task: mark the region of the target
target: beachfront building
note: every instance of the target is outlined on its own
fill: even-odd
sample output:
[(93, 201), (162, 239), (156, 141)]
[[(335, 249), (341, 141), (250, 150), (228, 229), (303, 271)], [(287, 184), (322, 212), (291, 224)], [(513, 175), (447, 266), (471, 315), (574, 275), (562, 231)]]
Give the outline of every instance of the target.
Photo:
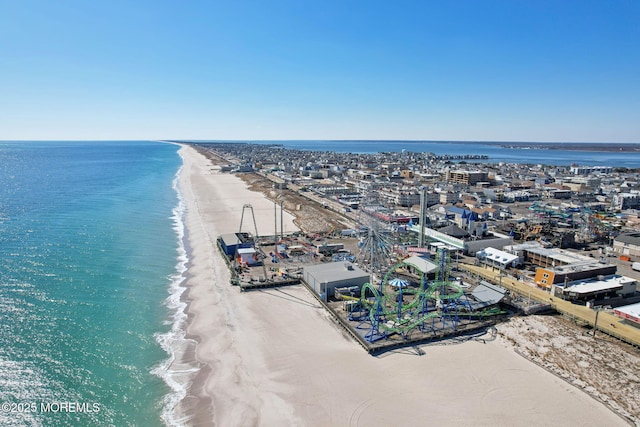
[(500, 303), (504, 298), (507, 292), (507, 290), (497, 285), (492, 284), (483, 280), (472, 290), (471, 295), (475, 301), (470, 303), (471, 309), (475, 311), (494, 306)]
[(255, 170), (253, 165), (251, 164), (241, 164), (236, 168), (235, 172), (242, 173), (249, 173), (254, 171)]
[(634, 304), (628, 305), (620, 307), (614, 309), (614, 313), (619, 317), (633, 323), (640, 328), (640, 303), (636, 303)]
[(313, 265), (303, 267), (303, 279), (307, 285), (311, 288), (326, 301), (328, 295), (334, 295), (336, 287), (341, 288), (346, 288), (355, 286), (360, 287), (369, 281), (369, 274), (361, 269), (357, 266), (347, 262), (332, 262)]
[(607, 264), (603, 264), (595, 260), (591, 260), (587, 262), (581, 262), (553, 267), (537, 267), (534, 281), (538, 286), (549, 289), (554, 285), (580, 280), (595, 278), (599, 276), (606, 276), (615, 274), (617, 269), (615, 265)]
[(557, 286), (555, 290), (554, 294), (560, 296), (564, 299), (576, 302), (585, 303), (588, 301), (605, 301), (620, 297), (622, 298), (629, 297), (635, 294), (637, 285), (637, 281), (629, 277), (618, 275), (611, 275), (607, 276), (601, 276), (594, 278), (570, 282), (563, 286)]
[(239, 249), (249, 248), (253, 247), (253, 241), (251, 237), (248, 233), (242, 232), (237, 233), (229, 233), (219, 236), (218, 241), (221, 248), (225, 255), (229, 257), (235, 257)]

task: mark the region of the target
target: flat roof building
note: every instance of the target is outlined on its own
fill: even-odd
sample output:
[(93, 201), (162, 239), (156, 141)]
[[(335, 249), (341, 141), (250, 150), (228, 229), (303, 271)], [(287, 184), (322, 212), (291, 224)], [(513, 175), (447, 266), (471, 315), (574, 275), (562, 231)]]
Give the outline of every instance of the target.
[(579, 280), (594, 278), (601, 276), (606, 276), (615, 274), (617, 269), (615, 265), (607, 264), (603, 264), (597, 261), (592, 260), (588, 262), (583, 262), (553, 267), (537, 267), (534, 281), (539, 287), (550, 288), (556, 284), (561, 284)]
[(369, 281), (369, 274), (358, 267), (348, 262), (332, 262), (303, 267), (303, 280), (319, 295), (325, 295), (326, 302), (326, 295), (334, 295), (336, 287), (341, 287), (362, 286)]
[(635, 294), (637, 283), (635, 279), (619, 275), (610, 275), (596, 278), (576, 281), (568, 283), (562, 290), (562, 295), (563, 299), (575, 301), (586, 302), (592, 300), (599, 300), (621, 296), (629, 296)]
[(592, 263), (593, 259), (589, 257), (566, 250), (555, 248), (545, 248), (539, 245), (531, 245), (524, 244), (520, 245), (515, 245), (511, 248), (511, 252), (516, 251), (524, 257), (524, 260), (540, 267), (554, 267), (582, 263)]
[(480, 262), (491, 266), (501, 268), (499, 269), (504, 269), (510, 266), (515, 266), (520, 262), (518, 256), (513, 254), (490, 247), (481, 250), (476, 253), (476, 257)]
[(640, 325), (640, 303), (635, 303), (637, 304), (632, 304), (614, 309), (614, 313), (618, 316), (624, 319)]
[(458, 183), (468, 185), (472, 185), (481, 182), (488, 181), (488, 173), (481, 171), (475, 171), (457, 170), (453, 171), (449, 170), (451, 171), (447, 171), (447, 181), (454, 183)]
[[(488, 247), (492, 247), (501, 248), (514, 242), (511, 236), (502, 235), (494, 231), (485, 234), (482, 238), (470, 239), (466, 239), (453, 236), (447, 233), (457, 234), (460, 230), (465, 233), (465, 231), (457, 227), (446, 227), (438, 230), (427, 227), (424, 227), (424, 234), (429, 241), (430, 246), (434, 246), (431, 242), (437, 242), (445, 244), (448, 247), (462, 250), (465, 254), (474, 255), (479, 251)], [(419, 233), (419, 226), (414, 226), (412, 230)]]
[(613, 248), (614, 252), (622, 255), (633, 256), (640, 256), (640, 233), (629, 233), (620, 235), (615, 238), (613, 244)]
[(408, 266), (408, 267), (416, 272), (419, 272), (426, 276), (427, 275), (434, 272), (438, 269), (438, 265), (428, 259), (417, 255), (412, 256), (402, 261), (402, 263)]
[(223, 251), (227, 256), (231, 257), (235, 256), (238, 249), (241, 248), (247, 248), (252, 247), (252, 244), (249, 233), (231, 233), (223, 234), (219, 236), (218, 240)]
[(613, 167), (609, 166), (581, 166), (575, 165), (570, 167), (570, 172), (576, 175), (588, 175), (594, 173), (609, 174), (613, 171)]
[(475, 287), (471, 294), (477, 302), (472, 304), (472, 309), (477, 310), (498, 304), (505, 296), (507, 290), (499, 286), (495, 285), (483, 280)]

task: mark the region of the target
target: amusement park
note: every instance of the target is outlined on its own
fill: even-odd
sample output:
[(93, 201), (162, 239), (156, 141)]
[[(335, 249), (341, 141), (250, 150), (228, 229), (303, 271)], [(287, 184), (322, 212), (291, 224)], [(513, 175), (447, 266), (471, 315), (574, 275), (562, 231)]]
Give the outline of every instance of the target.
[(467, 276), (457, 265), (461, 256), (458, 248), (440, 243), (427, 244), (415, 225), (420, 219), (385, 211), (385, 207), (372, 199), (365, 200), (354, 218), (353, 227), (321, 233), (296, 233), (285, 235), (277, 232), (266, 237), (257, 231), (252, 205), (244, 205), (239, 231), (218, 237), (218, 245), (232, 273), (232, 283), (244, 291), (263, 288), (296, 285), (305, 286), (341, 327), (366, 350), (371, 353), (457, 336), (484, 335), (490, 327), (508, 315), (509, 292), (477, 277)]
[(344, 288), (335, 288), (333, 302), (328, 304), (348, 326), (352, 326), (357, 333), (357, 338), (362, 337), (371, 349), (380, 349), (412, 343), (428, 341), (458, 334), (479, 330), (493, 324), (501, 315), (505, 315), (506, 311), (498, 305), (504, 294), (488, 283), (479, 284), (472, 292), (471, 285), (460, 280), (454, 280), (450, 277), (449, 255), (447, 249), (439, 249), (435, 262), (435, 267), (430, 275), (423, 271), (420, 263), (410, 257), (391, 266), (382, 278), (373, 283), (367, 282), (358, 289)]

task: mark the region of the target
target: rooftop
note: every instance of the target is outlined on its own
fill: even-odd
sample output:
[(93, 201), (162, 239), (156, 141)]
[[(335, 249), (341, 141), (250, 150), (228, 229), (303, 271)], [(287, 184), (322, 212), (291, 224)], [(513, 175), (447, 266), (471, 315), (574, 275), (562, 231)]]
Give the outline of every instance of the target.
[(575, 262), (571, 264), (555, 267), (551, 269), (557, 274), (567, 274), (579, 271), (599, 270), (604, 268), (615, 267), (611, 264), (604, 264), (597, 261), (591, 260), (580, 262)]
[(522, 248), (529, 252), (550, 258), (566, 264), (589, 263), (593, 263), (593, 259), (589, 257), (585, 256), (572, 252), (556, 248), (545, 248), (539, 246), (535, 247)]
[(417, 255), (413, 255), (403, 261), (403, 263), (411, 266), (417, 269), (423, 273), (423, 274), (427, 274), (437, 270), (438, 266), (431, 261)]
[(635, 322), (640, 322), (640, 302), (635, 304), (627, 305), (628, 306), (619, 307), (614, 310), (615, 314), (621, 317), (631, 320)]
[(563, 292), (567, 292), (585, 294), (621, 288), (626, 285), (636, 282), (636, 280), (625, 276), (615, 275), (610, 275), (600, 279), (587, 279), (570, 282)]
[(509, 264), (518, 259), (518, 256), (490, 247), (488, 247), (477, 253), (477, 256), (497, 263), (504, 264)]
[(319, 282), (330, 282), (354, 279), (358, 278), (367, 277), (370, 275), (357, 266), (347, 262), (330, 262), (316, 265), (306, 266), (303, 268), (305, 273), (311, 275)]
[(640, 233), (630, 233), (632, 234), (627, 234), (616, 236), (615, 241), (634, 245), (639, 246), (640, 246)]

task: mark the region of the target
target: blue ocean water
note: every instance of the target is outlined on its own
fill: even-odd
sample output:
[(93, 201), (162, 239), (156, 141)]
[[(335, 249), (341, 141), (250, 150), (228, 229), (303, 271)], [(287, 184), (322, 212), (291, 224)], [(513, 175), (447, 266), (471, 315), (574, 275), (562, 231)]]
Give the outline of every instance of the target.
[(590, 166), (606, 166), (636, 168), (640, 167), (640, 152), (592, 151), (569, 150), (563, 149), (527, 149), (526, 144), (519, 147), (512, 146), (508, 143), (494, 142), (420, 141), (324, 141), (284, 140), (282, 141), (246, 141), (251, 143), (264, 144), (281, 144), (286, 148), (316, 151), (329, 151), (347, 153), (401, 152), (403, 150), (414, 152), (429, 152), (438, 155), (484, 155), (489, 156), (489, 160), (472, 160), (477, 162), (497, 163), (501, 162), (512, 163), (542, 164), (546, 165), (567, 166), (573, 163)]
[(161, 425), (172, 404), (180, 397), (180, 390), (168, 379), (166, 369), (171, 358), (169, 344), (182, 312), (176, 297), (186, 262), (182, 236), (182, 207), (174, 180), (182, 163), (175, 145), (153, 142), (0, 142), (0, 405), (0, 425), (87, 426)]

